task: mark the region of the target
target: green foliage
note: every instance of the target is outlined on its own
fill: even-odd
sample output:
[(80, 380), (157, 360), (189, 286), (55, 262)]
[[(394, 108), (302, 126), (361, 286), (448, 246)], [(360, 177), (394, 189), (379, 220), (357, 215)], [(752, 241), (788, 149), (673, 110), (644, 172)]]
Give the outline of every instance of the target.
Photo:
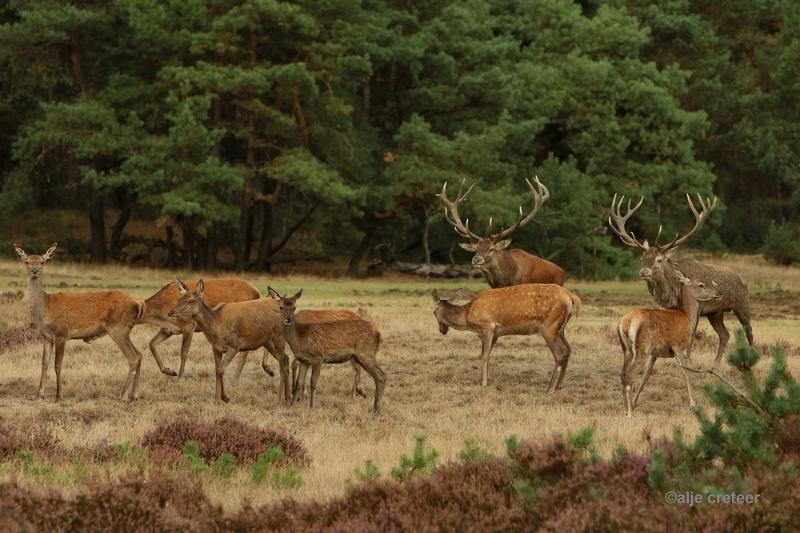
[(279, 445), (273, 445), (266, 451), (260, 455), (253, 466), (251, 477), (255, 483), (260, 483), (268, 481), (273, 488), (282, 489), (287, 489), (296, 488), (302, 485), (303, 481), (297, 468), (289, 466), (280, 469), (276, 465), (282, 461), (284, 457), (283, 451)]
[(515, 435), (510, 435), (512, 436), (507, 437), (505, 442), (507, 455), (511, 456), (520, 448), (521, 444), (519, 437)]
[(273, 467), (283, 459), (284, 455), (280, 445), (273, 445), (266, 451), (260, 455), (254, 464), (252, 471), (252, 479), (257, 483), (259, 483), (266, 479)]
[(214, 461), (210, 467), (210, 471), (215, 475), (222, 477), (230, 477), (235, 473), (237, 466), (235, 457), (231, 454), (226, 452), (222, 454)]
[(187, 468), (192, 472), (197, 474), (204, 473), (208, 470), (208, 466), (201, 455), (199, 444), (193, 440), (188, 440), (184, 446), (184, 461)]
[(800, 225), (794, 222), (788, 222), (778, 225), (773, 222), (769, 229), (761, 251), (769, 259), (779, 264), (788, 265), (796, 263), (800, 263)]
[(277, 489), (291, 489), (300, 487), (303, 483), (302, 477), (299, 474), (297, 468), (289, 466), (282, 469), (273, 470), (271, 482), (272, 486)]
[(464, 443), (464, 449), (458, 453), (459, 459), (466, 462), (470, 461), (477, 462), (484, 461), (491, 456), (488, 451), (482, 448), (472, 439), (467, 439)]
[(600, 459), (595, 446), (593, 445), (594, 431), (594, 427), (588, 426), (576, 433), (569, 436), (569, 442), (575, 452), (579, 454), (587, 455), (593, 463), (597, 463)]
[(405, 480), (420, 474), (429, 475), (433, 470), (439, 455), (435, 449), (425, 450), (425, 437), (416, 437), (416, 443), (411, 456), (403, 454), (400, 459), (399, 465), (391, 470), (391, 476), (398, 480)]
[(357, 484), (374, 480), (379, 478), (381, 474), (378, 466), (371, 459), (367, 459), (364, 463), (363, 467), (354, 469), (354, 478), (349, 478), (345, 481), (346, 486), (353, 486)]

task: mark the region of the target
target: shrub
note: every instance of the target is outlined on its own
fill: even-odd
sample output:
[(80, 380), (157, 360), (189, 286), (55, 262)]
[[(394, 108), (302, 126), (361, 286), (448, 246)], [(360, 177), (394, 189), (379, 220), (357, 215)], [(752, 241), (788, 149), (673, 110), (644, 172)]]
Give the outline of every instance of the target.
[(19, 452), (35, 452), (40, 455), (51, 457), (58, 455), (66, 456), (57, 438), (53, 436), (49, 429), (40, 425), (21, 425), (0, 419), (0, 460), (14, 458)]
[(354, 471), (354, 478), (347, 479), (345, 483), (348, 486), (353, 486), (357, 484), (375, 480), (380, 477), (380, 471), (377, 465), (371, 460), (367, 459), (364, 464), (363, 469), (357, 467)]
[(789, 222), (777, 225), (773, 222), (768, 231), (764, 244), (760, 250), (766, 257), (779, 264), (786, 265), (800, 262), (800, 227), (797, 223)]
[(464, 462), (471, 461), (483, 461), (489, 458), (490, 454), (482, 448), (472, 439), (467, 439), (464, 443), (464, 448), (458, 455), (459, 459)]
[(195, 441), (198, 446), (198, 454), (207, 463), (211, 463), (224, 453), (230, 453), (240, 465), (250, 464), (256, 461), (261, 454), (276, 444), (282, 451), (281, 465), (306, 466), (310, 461), (310, 456), (301, 442), (290, 436), (278, 431), (254, 427), (232, 418), (223, 418), (209, 423), (197, 421), (182, 417), (176, 420), (158, 425), (145, 435), (142, 441), (142, 448), (163, 453), (176, 458), (183, 452), (187, 441)]
[(30, 325), (24, 325), (22, 326), (16, 326), (0, 332), (0, 353), (10, 351), (35, 342), (39, 342), (41, 338), (39, 332), (35, 328)]
[(391, 474), (395, 479), (401, 480), (409, 478), (419, 474), (430, 474), (434, 467), (439, 453), (433, 449), (426, 452), (424, 448), (425, 437), (417, 437), (415, 447), (410, 457), (404, 454), (400, 457), (400, 463), (398, 467), (392, 469)]
[(254, 465), (252, 473), (253, 482), (260, 483), (268, 479), (274, 488), (294, 488), (299, 487), (302, 483), (302, 478), (300, 477), (296, 468), (289, 466), (282, 468), (276, 466), (282, 461), (284, 456), (280, 446), (275, 445), (260, 456)]

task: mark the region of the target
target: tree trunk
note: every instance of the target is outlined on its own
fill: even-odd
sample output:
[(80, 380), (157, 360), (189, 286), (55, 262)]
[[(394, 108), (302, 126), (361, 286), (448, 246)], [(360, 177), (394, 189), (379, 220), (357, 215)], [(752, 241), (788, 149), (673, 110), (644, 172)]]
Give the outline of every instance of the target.
[(374, 223), (368, 225), (361, 242), (355, 250), (348, 265), (348, 275), (353, 276), (357, 276), (360, 261), (369, 249), (376, 234), (376, 227)]
[(273, 202), (264, 201), (261, 209), (262, 215), (262, 225), (259, 250), (256, 262), (256, 271), (271, 271), (272, 244), (274, 236), (274, 225), (275, 207)]
[(430, 227), (430, 219), (427, 215), (427, 213), (423, 211), (424, 219), (424, 228), (423, 232), (422, 241), (425, 257), (425, 261), (428, 266), (432, 265), (431, 264), (431, 256), (429, 239)]
[(189, 269), (197, 269), (197, 258), (196, 254), (197, 242), (197, 234), (194, 228), (193, 221), (187, 217), (182, 217), (177, 221), (182, 231), (183, 241), (187, 265)]
[(103, 193), (92, 191), (91, 195), (89, 215), (91, 230), (91, 262), (97, 264), (102, 264), (106, 262), (105, 224), (104, 226), (105, 204)]
[(174, 238), (174, 231), (172, 225), (166, 225), (167, 245), (167, 264), (168, 268), (173, 270), (177, 268), (177, 259), (176, 248)]
[(217, 268), (217, 259), (219, 248), (219, 227), (216, 223), (212, 223), (207, 230), (207, 268), (212, 270)]
[(119, 259), (121, 252), (121, 240), (124, 229), (132, 214), (131, 202), (126, 188), (122, 187), (116, 190), (120, 209), (120, 213), (112, 228), (110, 244), (110, 249), (111, 257), (115, 259)]

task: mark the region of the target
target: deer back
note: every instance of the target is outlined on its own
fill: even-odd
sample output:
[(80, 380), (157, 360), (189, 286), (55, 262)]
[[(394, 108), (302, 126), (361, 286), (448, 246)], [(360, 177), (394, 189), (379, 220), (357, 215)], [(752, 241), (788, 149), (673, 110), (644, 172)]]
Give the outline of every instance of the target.
[[(279, 344), (283, 343), (281, 316), (278, 302), (267, 298), (262, 299), (228, 303), (211, 311), (211, 320), (217, 335), (222, 338), (214, 339), (214, 342), (237, 340), (243, 350), (247, 346), (260, 346), (271, 339), (275, 339)], [(204, 333), (208, 336), (210, 332), (204, 328)]]
[(54, 293), (46, 295), (45, 306), (45, 322), (65, 331), (88, 330), (99, 324), (106, 326), (120, 324), (131, 325), (137, 322), (146, 311), (146, 303), (120, 291), (103, 291), (87, 293)]
[(683, 348), (689, 344), (691, 330), (688, 316), (680, 310), (649, 307), (647, 308), (635, 308), (624, 314), (619, 323), (621, 330), (631, 339), (635, 335), (638, 349), (648, 350), (652, 348), (661, 349), (676, 345)]
[(715, 289), (719, 296), (718, 300), (700, 303), (700, 312), (701, 316), (727, 310), (731, 310), (747, 306), (748, 296), (748, 290), (747, 285), (737, 273), (727, 267), (708, 264), (692, 259), (679, 259), (674, 262), (677, 268), (688, 278), (702, 282), (707, 286)]
[(467, 313), (467, 324), (474, 326), (492, 323), (506, 327), (522, 326), (543, 321), (554, 313), (571, 313), (577, 306), (574, 302), (570, 292), (562, 287), (554, 284), (525, 284), (501, 288), (484, 290), (473, 300)]
[(371, 322), (357, 318), (320, 322), (294, 322), (290, 328), (293, 332), (285, 334), (293, 352), (316, 356), (340, 356), (355, 353), (365, 353), (375, 355), (381, 343), (381, 337), (379, 329)]
[[(212, 278), (204, 280), (203, 300), (209, 307), (213, 308), (219, 304), (233, 302), (255, 300), (261, 298), (258, 289), (245, 280), (238, 278)], [(177, 283), (173, 281), (163, 287), (156, 293), (146, 300), (148, 309), (148, 315), (156, 314), (165, 316), (174, 307), (181, 295), (178, 289)], [(184, 282), (190, 291), (195, 291), (197, 280)]]

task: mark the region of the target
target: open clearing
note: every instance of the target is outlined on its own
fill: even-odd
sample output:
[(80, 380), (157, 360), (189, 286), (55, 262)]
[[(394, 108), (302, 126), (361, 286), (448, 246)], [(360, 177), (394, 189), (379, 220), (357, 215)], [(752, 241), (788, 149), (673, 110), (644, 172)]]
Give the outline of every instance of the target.
[[(485, 287), (481, 280), (469, 282), (430, 280), (391, 276), (361, 280), (245, 274), (264, 294), (268, 284), (284, 293), (304, 288), (297, 308), (364, 307), (381, 326), (385, 338), (378, 358), (388, 377), (382, 417), (371, 416), (373, 383), (363, 372), (361, 378), (370, 399), (350, 398), (351, 369), (349, 365), (323, 366), (318, 389), (318, 407), (310, 411), (306, 403), (287, 407), (278, 402), (278, 378), (268, 378), (258, 365), (261, 355), (252, 354), (239, 381), (234, 381), (235, 361), (227, 371), (231, 404), (214, 404), (213, 359), (202, 333), (195, 336), (187, 365), (187, 377), (181, 380), (160, 374), (147, 346), (157, 328), (138, 325), (131, 337), (144, 356), (139, 401), (127, 406), (118, 400), (128, 364), (108, 337), (89, 344), (74, 340), (67, 343), (63, 374), (63, 401), (54, 404), (55, 378), (51, 367), (46, 400), (35, 400), (41, 364), (41, 345), (37, 343), (0, 354), (0, 410), (5, 420), (49, 427), (67, 448), (138, 441), (155, 423), (184, 414), (206, 421), (229, 415), (258, 426), (281, 429), (301, 440), (311, 452), (312, 464), (300, 472), (304, 482), (300, 488), (280, 490), (252, 484), (246, 470), (227, 480), (207, 480), (208, 495), (231, 510), (248, 498), (254, 505), (285, 497), (325, 499), (341, 494), (354, 469), (372, 458), (385, 473), (413, 448), (414, 436), (424, 436), (445, 462), (457, 454), (469, 438), (493, 452), (503, 453), (505, 437), (512, 435), (537, 439), (594, 425), (599, 453), (608, 456), (619, 443), (635, 451), (647, 448), (642, 434), (667, 435), (680, 425), (692, 436), (698, 428), (688, 407), (682, 375), (672, 361), (659, 361), (632, 420), (624, 418), (619, 376), (622, 357), (615, 331), (617, 318), (629, 307), (651, 304), (643, 282), (569, 282), (565, 285), (583, 298), (583, 313), (566, 328), (573, 352), (562, 389), (554, 395), (544, 395), (554, 363), (540, 337), (506, 337), (499, 340), (490, 361), (489, 387), (480, 388), (479, 342), (475, 334), (455, 331), (440, 336), (433, 316), (430, 289), (466, 286), (476, 291)], [(784, 346), (794, 376), (800, 373), (800, 269), (773, 267), (754, 257), (712, 258), (708, 261), (732, 266), (750, 283), (755, 341), (764, 354), (776, 342)], [(146, 299), (175, 275), (166, 271), (64, 264), (55, 259), (45, 270), (47, 292), (120, 289)], [(82, 476), (60, 482), (60, 489), (70, 492), (93, 480), (123, 474), (130, 465), (84, 465)], [(0, 261), (0, 292), (25, 290), (27, 282), (21, 262)], [(717, 340), (705, 319), (700, 328), (705, 337), (694, 345), (693, 360), (697, 366), (710, 367)], [(28, 318), (25, 300), (0, 303), (0, 329), (20, 324)], [(178, 367), (180, 339), (174, 336), (160, 347), (168, 367)], [(0, 481), (16, 478), (25, 484), (42, 486), (53, 482), (2, 467)], [(698, 387), (710, 378), (692, 375), (693, 386)], [(738, 323), (731, 314), (726, 324), (732, 332)], [(187, 280), (199, 276), (181, 273)]]

